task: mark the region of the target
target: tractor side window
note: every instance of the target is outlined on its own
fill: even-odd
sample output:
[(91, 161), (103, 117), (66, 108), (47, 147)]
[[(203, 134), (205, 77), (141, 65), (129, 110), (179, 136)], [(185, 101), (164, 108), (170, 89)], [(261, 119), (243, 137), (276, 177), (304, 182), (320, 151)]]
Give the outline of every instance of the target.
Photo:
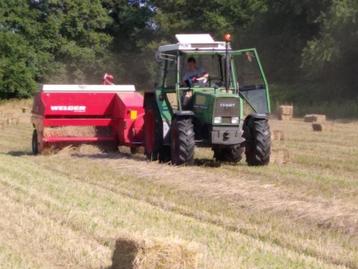
[(163, 85), (162, 83), (163, 88), (170, 89), (174, 89), (176, 84), (177, 75), (176, 71), (177, 67), (176, 65), (176, 61), (172, 60), (167, 60), (164, 62), (163, 79)]
[(238, 81), (240, 88), (250, 88), (260, 86), (264, 86), (264, 82), (262, 78), (258, 63), (254, 53), (250, 52), (246, 52), (242, 54), (234, 57), (236, 64), (237, 70)]
[(258, 113), (268, 113), (268, 107), (266, 95), (266, 88), (260, 68), (258, 62), (254, 53), (249, 51), (234, 56), (234, 60), (238, 86), (241, 93), (244, 97), (244, 101), (250, 104), (246, 104), (248, 110), (252, 110), (252, 108)]
[(177, 94), (175, 92), (173, 93), (166, 93), (166, 97), (171, 106), (174, 111), (178, 110)]

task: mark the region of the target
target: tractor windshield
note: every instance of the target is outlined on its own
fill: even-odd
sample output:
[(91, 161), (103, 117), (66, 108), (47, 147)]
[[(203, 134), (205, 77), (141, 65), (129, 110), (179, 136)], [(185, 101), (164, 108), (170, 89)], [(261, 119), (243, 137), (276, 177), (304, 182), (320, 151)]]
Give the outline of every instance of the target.
[(233, 60), (235, 64), (234, 67), (235, 67), (234, 71), (236, 74), (237, 84), (241, 94), (253, 109), (256, 113), (269, 113), (269, 108), (267, 94), (266, 84), (265, 79), (260, 67), (260, 63), (257, 55), (255, 50), (249, 50), (245, 51), (241, 51), (233, 52)]
[(223, 56), (219, 54), (194, 54), (196, 55), (188, 54), (184, 54), (181, 59), (180, 74), (181, 83), (180, 81), (181, 88), (182, 87), (221, 87), (224, 85), (223, 70), (224, 63)]

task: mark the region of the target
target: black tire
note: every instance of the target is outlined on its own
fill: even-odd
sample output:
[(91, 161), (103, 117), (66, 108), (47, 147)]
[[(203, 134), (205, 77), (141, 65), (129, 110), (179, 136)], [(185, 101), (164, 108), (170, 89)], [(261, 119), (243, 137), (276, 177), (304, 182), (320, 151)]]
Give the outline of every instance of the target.
[(35, 156), (36, 155), (39, 153), (39, 149), (38, 136), (36, 129), (33, 130), (32, 139), (32, 152)]
[(260, 166), (269, 164), (271, 151), (271, 141), (270, 128), (267, 119), (252, 119), (245, 127), (244, 132), (244, 136), (246, 140), (245, 147), (246, 162), (251, 166)]
[(195, 138), (194, 127), (191, 118), (176, 118), (172, 121), (171, 134), (171, 161), (173, 165), (192, 164), (194, 159)]
[(244, 146), (243, 148), (241, 144), (236, 144), (238, 145), (234, 145), (222, 148), (214, 148), (214, 158), (218, 161), (227, 162), (231, 162), (236, 163), (240, 161), (241, 161), (243, 152), (244, 152)]
[(162, 163), (167, 163), (171, 161), (171, 150), (170, 146), (162, 146), (159, 152), (159, 162)]

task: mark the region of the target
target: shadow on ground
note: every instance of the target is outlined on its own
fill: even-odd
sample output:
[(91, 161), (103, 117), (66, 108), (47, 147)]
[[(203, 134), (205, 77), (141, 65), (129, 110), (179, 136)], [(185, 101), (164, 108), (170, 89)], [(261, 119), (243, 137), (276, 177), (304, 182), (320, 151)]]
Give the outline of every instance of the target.
[[(125, 159), (130, 160), (128, 159), (139, 161), (148, 161), (144, 155), (127, 153), (119, 152), (113, 153), (115, 152), (108, 153), (104, 152), (92, 153), (87, 153), (73, 152), (67, 155), (72, 156), (77, 158), (108, 159), (116, 160)], [(214, 160), (216, 159), (203, 158), (201, 159), (195, 159), (193, 165), (201, 167), (209, 167), (214, 168), (221, 167), (222, 164), (238, 165), (234, 163), (224, 163)], [(32, 151), (11, 151), (2, 154), (12, 155), (10, 156), (16, 157), (29, 156), (33, 156)], [(47, 155), (61, 155), (61, 151), (57, 151), (59, 152), (54, 152)], [(171, 164), (169, 162), (164, 164)]]
[(125, 240), (117, 240), (115, 246), (115, 247), (112, 258), (112, 264), (111, 266), (106, 268), (107, 269), (133, 269), (137, 268), (136, 265), (136, 258), (138, 254), (139, 248), (137, 244), (133, 241)]
[(28, 151), (10, 151), (5, 154), (10, 155), (14, 157), (29, 156), (33, 155), (32, 152)]

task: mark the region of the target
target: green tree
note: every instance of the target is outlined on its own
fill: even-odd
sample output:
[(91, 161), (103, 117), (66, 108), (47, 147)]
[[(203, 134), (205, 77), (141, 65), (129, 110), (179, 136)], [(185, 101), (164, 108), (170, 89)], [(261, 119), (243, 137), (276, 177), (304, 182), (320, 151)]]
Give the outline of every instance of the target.
[(244, 46), (254, 46), (258, 48), (271, 81), (282, 83), (292, 83), (302, 77), (302, 71), (300, 67), (302, 60), (301, 54), (308, 41), (315, 37), (319, 33), (320, 25), (317, 19), (321, 13), (329, 8), (331, 0), (315, 0), (317, 1), (305, 0), (300, 1), (292, 0), (266, 0), (266, 11), (258, 16), (242, 35)]
[(36, 86), (34, 78), (35, 79), (37, 71), (37, 67), (33, 65), (33, 61), (36, 56), (34, 50), (22, 36), (16, 33), (10, 32), (0, 32), (0, 52), (1, 50), (0, 59), (0, 99), (5, 98), (12, 98), (17, 97), (21, 98), (25, 97), (29, 97)]
[(253, 21), (256, 15), (262, 12), (266, 9), (266, 4), (264, 0), (199, 0), (195, 1), (183, 0), (153, 0), (154, 5), (158, 8), (155, 18), (161, 32), (163, 34), (168, 38), (172, 38), (174, 34), (182, 32), (209, 32), (221, 39), (226, 32), (234, 32), (239, 27), (243, 27)]
[(321, 30), (318, 36), (308, 42), (306, 47), (303, 52), (303, 64), (311, 79), (316, 80), (322, 79), (320, 84), (327, 85), (328, 84), (332, 89), (331, 93), (335, 96), (358, 96), (357, 92), (358, 82), (356, 78), (358, 67), (358, 2), (354, 0), (334, 0), (329, 10), (321, 15), (318, 20), (321, 26)]
[(101, 75), (105, 69), (105, 64), (108, 59), (106, 52), (112, 38), (105, 31), (106, 26), (110, 21), (107, 11), (98, 0), (93, 1), (87, 0), (46, 0), (40, 1), (10, 0), (0, 2), (0, 36), (4, 43), (0, 48), (1, 58), (0, 73), (3, 77), (0, 90), (3, 97), (21, 97), (29, 95), (35, 88), (36, 83), (52, 82), (73, 83), (99, 81)]

